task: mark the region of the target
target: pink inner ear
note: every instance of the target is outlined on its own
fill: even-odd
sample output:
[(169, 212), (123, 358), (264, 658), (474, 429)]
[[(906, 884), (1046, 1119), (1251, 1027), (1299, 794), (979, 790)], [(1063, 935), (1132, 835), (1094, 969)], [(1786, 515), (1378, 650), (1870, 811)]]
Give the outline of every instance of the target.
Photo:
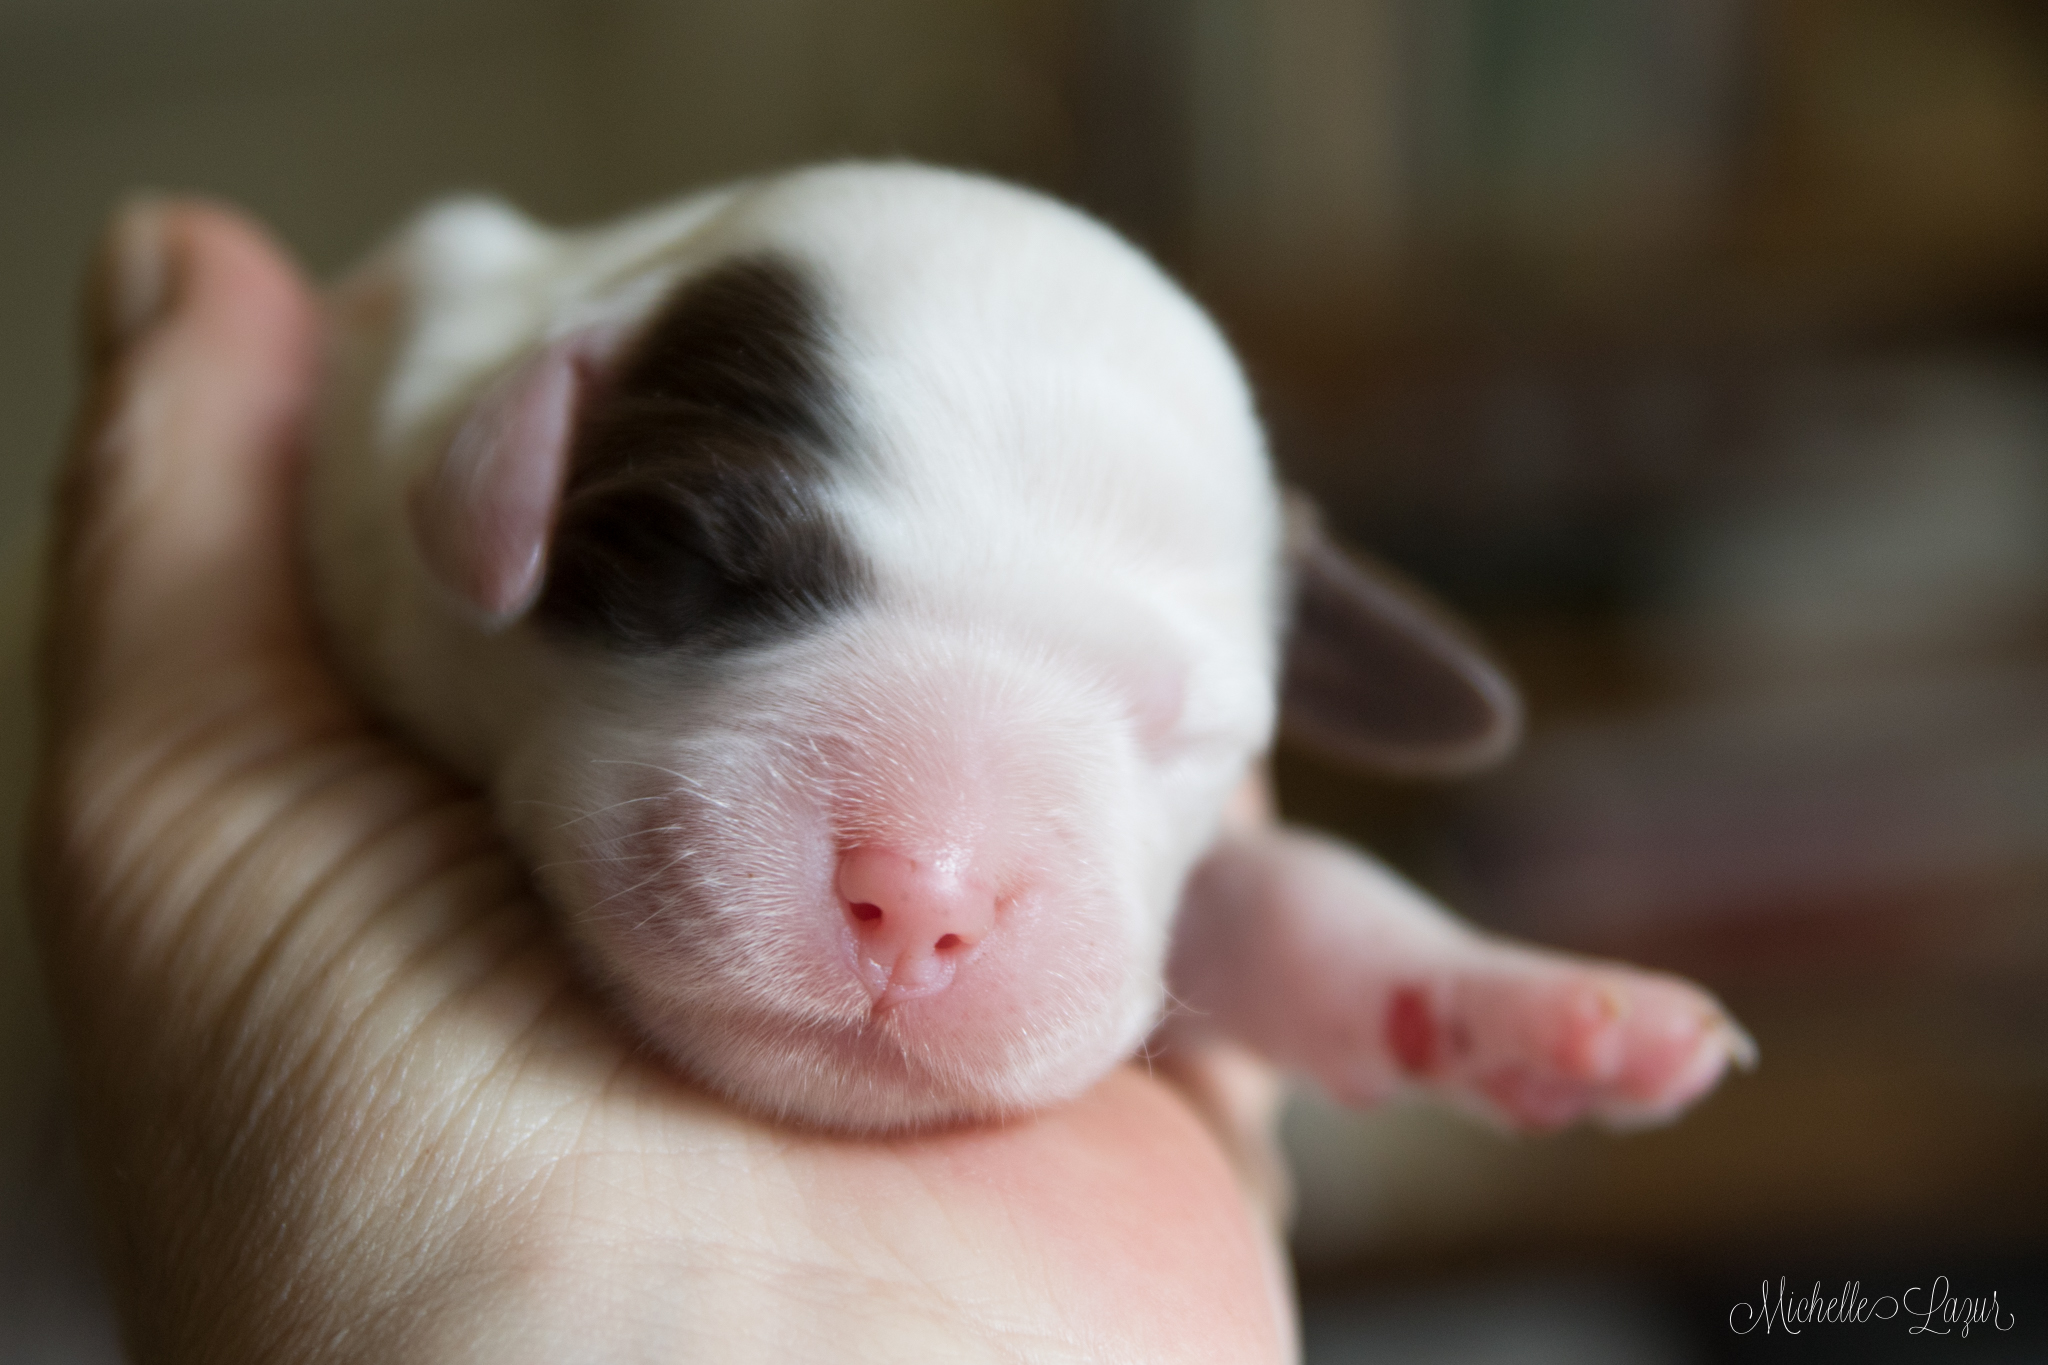
[(579, 335), (556, 342), (499, 378), (475, 403), (438, 461), (422, 473), (411, 489), (409, 512), (420, 552), (435, 576), (494, 625), (503, 625), (528, 609), (541, 586), (547, 540), (563, 485), (574, 419), (588, 366), (589, 340)]

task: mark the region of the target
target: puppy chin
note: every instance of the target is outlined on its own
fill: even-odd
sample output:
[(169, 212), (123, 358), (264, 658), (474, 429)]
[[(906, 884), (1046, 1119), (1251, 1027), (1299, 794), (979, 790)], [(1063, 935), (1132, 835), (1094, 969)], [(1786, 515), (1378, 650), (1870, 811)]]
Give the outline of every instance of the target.
[(1136, 1050), (1158, 1005), (1127, 1008), (1114, 1031), (1101, 1029), (1099, 1020), (1119, 1014), (1113, 1007), (1006, 1036), (934, 1036), (913, 1001), (853, 1024), (803, 1023), (737, 1010), (710, 1019), (694, 1011), (688, 1036), (656, 1039), (686, 1073), (741, 1107), (773, 1120), (851, 1134), (886, 1134), (1008, 1119), (1077, 1097)]

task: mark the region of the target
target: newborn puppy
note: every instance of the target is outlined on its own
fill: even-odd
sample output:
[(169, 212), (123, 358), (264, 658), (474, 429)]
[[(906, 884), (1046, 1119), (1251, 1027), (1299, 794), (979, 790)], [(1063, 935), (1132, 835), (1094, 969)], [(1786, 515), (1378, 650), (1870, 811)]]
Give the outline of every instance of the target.
[(1243, 377), (1213, 325), (1157, 268), (1103, 227), (1045, 198), (979, 178), (904, 165), (834, 165), (714, 190), (592, 232), (548, 233), (494, 203), (461, 200), (430, 211), (340, 287), (310, 497), (311, 563), (338, 656), (375, 707), (482, 787), (589, 970), (643, 1035), (693, 1077), (757, 1111), (843, 1130), (887, 1130), (1024, 1112), (1078, 1093), (1142, 1044), (1173, 995), (1192, 1026), (1220, 1028), (1360, 1101), (1421, 1080), (1516, 1123), (1664, 1117), (1705, 1091), (1749, 1045), (1710, 998), (1682, 982), (1482, 940), (1351, 849), (1228, 814), (1284, 709), (1303, 737), (1370, 767), (1451, 771), (1498, 756), (1517, 729), (1513, 691), (1437, 612), (1328, 547), (1305, 508), (1284, 512)]

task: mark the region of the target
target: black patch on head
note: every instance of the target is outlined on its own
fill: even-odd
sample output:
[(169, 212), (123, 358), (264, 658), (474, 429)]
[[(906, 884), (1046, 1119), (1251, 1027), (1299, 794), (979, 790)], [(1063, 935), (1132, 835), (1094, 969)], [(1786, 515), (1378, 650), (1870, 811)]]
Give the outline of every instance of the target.
[(843, 430), (841, 402), (826, 362), (821, 313), (812, 286), (795, 265), (777, 256), (737, 259), (683, 285), (590, 400), (578, 425), (536, 619), (551, 631), (634, 653), (758, 642), (847, 605), (861, 584), (862, 567), (819, 500), (820, 477)]

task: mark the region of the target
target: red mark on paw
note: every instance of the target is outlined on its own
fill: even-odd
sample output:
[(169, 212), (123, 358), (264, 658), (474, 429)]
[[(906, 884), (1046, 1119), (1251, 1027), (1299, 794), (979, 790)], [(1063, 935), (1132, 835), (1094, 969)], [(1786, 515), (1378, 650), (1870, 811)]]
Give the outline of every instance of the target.
[(1420, 988), (1406, 987), (1395, 991), (1387, 1012), (1386, 1035), (1390, 1049), (1404, 1071), (1412, 1075), (1423, 1075), (1434, 1069), (1437, 1061), (1437, 1033), (1425, 994)]

